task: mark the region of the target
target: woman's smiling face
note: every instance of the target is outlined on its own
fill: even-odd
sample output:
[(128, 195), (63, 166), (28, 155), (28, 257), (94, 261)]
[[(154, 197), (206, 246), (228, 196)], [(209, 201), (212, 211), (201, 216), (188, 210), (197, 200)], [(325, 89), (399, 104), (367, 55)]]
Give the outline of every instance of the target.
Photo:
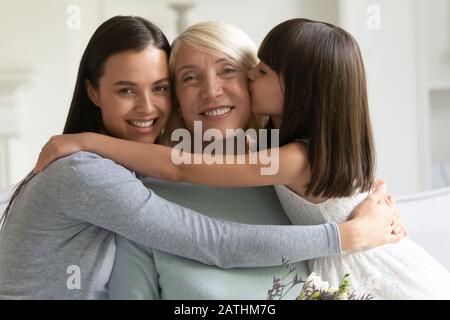
[(98, 88), (94, 88), (88, 82), (87, 86), (89, 98), (101, 109), (102, 119), (106, 130), (114, 137), (135, 141), (154, 143), (167, 121), (171, 110), (171, 102), (168, 66), (168, 57), (164, 51), (150, 45), (146, 49), (139, 51), (125, 51), (110, 56), (105, 63), (103, 75), (100, 79)]
[(225, 138), (227, 129), (234, 129), (245, 128), (251, 119), (250, 99), (248, 88), (247, 70), (223, 54), (219, 53), (214, 54), (200, 50), (185, 43), (181, 43), (176, 58), (174, 71), (176, 95), (180, 108), (180, 113), (188, 129), (193, 133), (194, 127), (194, 121), (201, 121), (203, 130), (212, 129), (219, 129)]

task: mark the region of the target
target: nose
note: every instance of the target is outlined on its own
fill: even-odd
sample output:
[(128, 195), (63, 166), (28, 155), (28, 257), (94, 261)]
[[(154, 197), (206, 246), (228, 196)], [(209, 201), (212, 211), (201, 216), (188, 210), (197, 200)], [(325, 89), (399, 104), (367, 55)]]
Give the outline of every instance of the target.
[(156, 108), (152, 101), (152, 99), (151, 94), (147, 93), (142, 93), (137, 97), (135, 107), (135, 111), (142, 113), (148, 114), (155, 110)]
[(209, 100), (210, 99), (214, 99), (222, 95), (223, 93), (223, 88), (221, 79), (215, 75), (213, 75), (208, 78), (205, 82), (204, 87), (202, 91), (202, 98)]

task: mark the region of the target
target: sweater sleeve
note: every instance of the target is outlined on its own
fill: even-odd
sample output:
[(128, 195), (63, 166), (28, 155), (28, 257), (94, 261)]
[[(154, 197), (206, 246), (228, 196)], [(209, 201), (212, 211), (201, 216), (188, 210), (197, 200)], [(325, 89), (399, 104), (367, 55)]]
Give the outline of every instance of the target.
[(326, 224), (314, 226), (278, 226), (241, 224), (207, 217), (192, 210), (163, 199), (147, 188), (128, 170), (110, 160), (91, 153), (79, 152), (69, 157), (58, 160), (43, 172), (57, 180), (57, 188), (56, 192), (58, 201), (63, 213), (69, 216), (106, 229), (145, 246), (223, 268), (282, 265), (282, 257), (290, 261), (300, 261), (325, 256), (340, 254), (340, 244), (338, 228), (335, 224)]

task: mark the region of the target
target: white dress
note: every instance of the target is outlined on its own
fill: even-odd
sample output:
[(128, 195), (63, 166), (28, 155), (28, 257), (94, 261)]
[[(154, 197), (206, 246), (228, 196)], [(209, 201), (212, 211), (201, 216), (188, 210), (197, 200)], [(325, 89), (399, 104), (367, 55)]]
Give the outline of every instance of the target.
[[(321, 277), (323, 281), (328, 281), (331, 287), (338, 287), (339, 282), (345, 274), (350, 273), (350, 278), (353, 289), (357, 295), (370, 294), (376, 299), (450, 299), (450, 273), (421, 247), (407, 237), (395, 244), (391, 244), (363, 251), (315, 259), (308, 261), (310, 271), (315, 273)], [(300, 225), (315, 225), (330, 222), (341, 223), (347, 220), (356, 206), (367, 197), (367, 193), (347, 198), (340, 198), (330, 199), (319, 204), (312, 203), (301, 197), (282, 184), (275, 188), (283, 208), (293, 224)]]

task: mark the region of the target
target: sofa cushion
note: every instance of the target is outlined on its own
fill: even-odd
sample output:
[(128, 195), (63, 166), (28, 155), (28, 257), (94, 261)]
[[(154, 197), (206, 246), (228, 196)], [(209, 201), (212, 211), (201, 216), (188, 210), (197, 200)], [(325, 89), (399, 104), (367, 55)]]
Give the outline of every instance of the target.
[(403, 217), (405, 226), (409, 237), (421, 246), (449, 270), (450, 270), (450, 194), (450, 188), (444, 188), (401, 197), (397, 198), (397, 205)]

